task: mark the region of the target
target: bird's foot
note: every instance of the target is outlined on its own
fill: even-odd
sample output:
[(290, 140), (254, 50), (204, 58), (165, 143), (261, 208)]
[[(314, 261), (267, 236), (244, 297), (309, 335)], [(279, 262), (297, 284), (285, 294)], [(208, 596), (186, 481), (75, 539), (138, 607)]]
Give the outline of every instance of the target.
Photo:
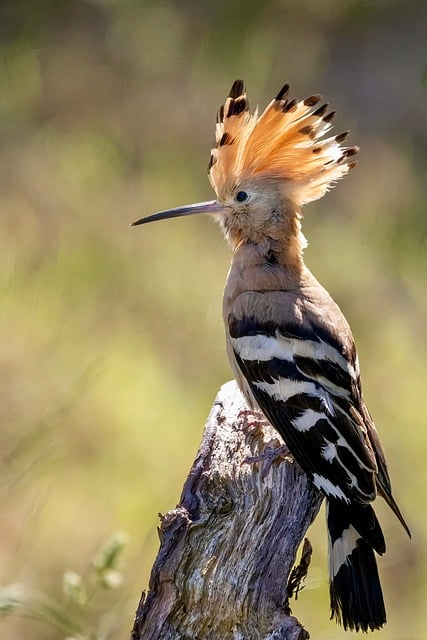
[(255, 464), (262, 463), (261, 478), (264, 479), (268, 474), (272, 465), (273, 465), (276, 460), (282, 460), (286, 459), (289, 455), (289, 449), (285, 446), (280, 446), (278, 447), (267, 447), (262, 454), (256, 456), (252, 456), (248, 457), (244, 460), (242, 464)]

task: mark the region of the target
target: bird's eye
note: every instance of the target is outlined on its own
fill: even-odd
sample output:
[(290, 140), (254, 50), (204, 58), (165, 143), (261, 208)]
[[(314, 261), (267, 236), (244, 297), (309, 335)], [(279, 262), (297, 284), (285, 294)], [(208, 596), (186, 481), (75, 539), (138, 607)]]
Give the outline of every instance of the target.
[(240, 191), (236, 194), (235, 199), (239, 202), (243, 202), (248, 199), (248, 195), (247, 192), (243, 191)]

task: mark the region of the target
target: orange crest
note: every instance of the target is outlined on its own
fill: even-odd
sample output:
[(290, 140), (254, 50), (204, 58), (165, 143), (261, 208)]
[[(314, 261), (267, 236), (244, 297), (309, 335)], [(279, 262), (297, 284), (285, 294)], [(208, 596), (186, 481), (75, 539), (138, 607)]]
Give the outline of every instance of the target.
[(341, 143), (347, 138), (349, 131), (327, 138), (323, 137), (331, 128), (335, 112), (327, 112), (327, 104), (317, 107), (322, 97), (314, 94), (304, 100), (288, 99), (289, 85), (284, 86), (259, 117), (257, 111), (250, 113), (243, 81), (235, 80), (225, 103), (218, 112), (216, 128), (216, 148), (212, 149), (209, 167), (209, 177), (218, 198), (256, 177), (272, 177), (282, 181), (286, 197), (299, 205), (321, 198), (333, 184), (355, 166), (356, 162), (350, 159), (359, 151), (358, 147), (342, 147)]

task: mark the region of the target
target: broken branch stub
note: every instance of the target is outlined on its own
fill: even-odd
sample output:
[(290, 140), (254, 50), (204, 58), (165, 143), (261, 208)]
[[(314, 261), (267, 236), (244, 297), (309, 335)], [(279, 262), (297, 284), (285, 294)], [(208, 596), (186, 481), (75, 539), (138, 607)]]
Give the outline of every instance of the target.
[[(249, 412), (244, 399), (234, 381), (224, 385), (216, 398), (206, 424), (198, 453), (185, 483), (179, 505), (162, 517), (159, 531), (161, 545), (151, 573), (148, 593), (143, 593), (136, 615), (131, 640), (302, 640), (310, 636), (290, 613), (288, 598), (288, 577), (295, 562), (296, 553), (306, 531), (320, 508), (321, 498), (290, 455), (285, 454), (277, 433), (260, 414)], [(280, 457), (273, 454), (278, 448)]]

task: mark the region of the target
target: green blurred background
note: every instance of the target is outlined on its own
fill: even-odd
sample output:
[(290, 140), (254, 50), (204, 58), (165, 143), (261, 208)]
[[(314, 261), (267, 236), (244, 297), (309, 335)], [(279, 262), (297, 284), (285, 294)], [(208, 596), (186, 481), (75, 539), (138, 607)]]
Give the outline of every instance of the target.
[[(94, 554), (113, 531), (124, 530), (129, 536), (121, 588), (103, 593), (82, 612), (97, 638), (128, 638), (141, 589), (146, 587), (157, 548), (157, 513), (174, 507), (200, 440), (202, 427), (218, 387), (231, 376), (225, 355), (220, 298), (230, 256), (216, 226), (206, 219), (191, 219), (132, 229), (129, 222), (158, 209), (213, 198), (206, 175), (216, 111), (236, 76), (245, 78), (252, 104), (264, 107), (286, 80), (300, 97), (319, 91), (338, 109), (336, 133), (352, 128), (351, 143), (362, 146), (359, 168), (323, 200), (305, 208), (306, 262), (339, 303), (352, 324), (360, 354), (365, 395), (383, 440), (397, 497), (414, 533), (411, 543), (383, 504), (378, 506), (388, 541), (388, 554), (380, 561), (389, 619), (381, 638), (403, 640), (425, 638), (427, 437), (424, 401), (427, 395), (426, 168), (427, 5), (424, 1), (297, 0), (193, 2), (118, 0), (49, 0), (0, 2), (0, 279), (1, 283), (0, 582), (62, 601), (62, 575), (67, 569), (86, 574)], [(309, 533), (315, 551), (307, 585), (293, 611), (319, 640), (350, 637), (328, 620), (326, 541), (322, 516)], [(48, 624), (14, 615), (0, 621), (0, 637), (13, 640), (66, 638), (66, 634)], [(77, 605), (63, 602), (72, 615)]]

